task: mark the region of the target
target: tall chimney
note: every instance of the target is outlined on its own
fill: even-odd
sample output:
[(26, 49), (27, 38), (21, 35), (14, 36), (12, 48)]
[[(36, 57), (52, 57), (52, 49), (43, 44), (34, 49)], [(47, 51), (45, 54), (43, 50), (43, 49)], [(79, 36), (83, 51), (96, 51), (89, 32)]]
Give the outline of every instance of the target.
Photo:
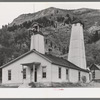
[(69, 49), (68, 60), (74, 64), (81, 68), (86, 69), (86, 63), (85, 48), (84, 44), (83, 29), (83, 25), (80, 23), (76, 23), (72, 25), (71, 35)]
[(31, 39), (30, 50), (35, 49), (34, 46), (34, 34), (35, 33), (31, 34)]
[(33, 50), (34, 49), (39, 52), (43, 54), (45, 54), (44, 40), (44, 36), (43, 35), (41, 31), (40, 33), (39, 26), (37, 23), (35, 23), (32, 28), (31, 31), (32, 31), (31, 34), (32, 32), (31, 37), (31, 41), (30, 50)]

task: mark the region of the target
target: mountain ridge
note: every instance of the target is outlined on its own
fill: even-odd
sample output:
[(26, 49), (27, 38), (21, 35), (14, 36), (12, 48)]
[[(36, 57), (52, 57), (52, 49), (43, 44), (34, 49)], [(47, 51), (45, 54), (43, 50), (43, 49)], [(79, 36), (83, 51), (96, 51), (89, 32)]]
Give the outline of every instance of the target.
[(72, 9), (73, 10), (62, 9), (51, 7), (48, 8), (43, 10), (33, 13), (24, 14), (20, 15), (12, 21), (13, 22), (8, 25), (11, 26), (14, 24), (18, 25), (24, 23), (22, 22), (34, 20), (40, 18), (40, 17), (49, 16), (52, 14), (56, 15), (56, 12), (59, 11), (59, 13), (63, 14), (64, 15), (68, 13), (68, 14), (72, 14), (73, 16), (73, 14), (77, 15), (81, 13), (82, 15), (82, 12), (87, 13), (91, 12), (92, 9), (92, 13), (94, 11), (95, 12), (95, 16), (96, 16), (96, 12), (100, 11), (100, 10), (95, 10), (97, 9), (93, 10), (95, 9), (86, 8), (74, 9), (76, 10)]
[[(2, 27), (2, 28), (0, 31), (0, 41), (2, 48), (1, 50), (0, 48), (0, 53), (2, 57), (0, 60), (2, 62), (1, 64), (9, 61), (10, 58), (10, 60), (15, 58), (28, 51), (29, 51), (30, 45), (30, 35), (28, 31), (28, 30), (32, 25), (35, 22), (37, 22), (43, 26), (41, 29), (41, 30), (44, 35), (45, 40), (45, 44), (46, 52), (52, 52), (50, 53), (56, 56), (63, 57), (66, 59), (67, 59), (67, 55), (69, 51), (69, 46), (71, 30), (71, 26), (73, 22), (78, 19), (79, 21), (83, 22), (84, 28), (84, 35), (86, 54), (87, 64), (88, 66), (94, 63), (100, 64), (100, 49), (99, 45), (100, 41), (100, 10), (93, 9), (87, 8), (83, 8), (71, 10), (62, 9), (51, 7), (50, 8), (44, 9), (40, 11), (33, 13), (23, 14), (14, 19), (13, 22), (6, 26)], [(2, 53), (5, 49), (5, 53), (6, 54)], [(9, 54), (8, 52), (9, 50)], [(6, 58), (3, 58), (4, 57)]]

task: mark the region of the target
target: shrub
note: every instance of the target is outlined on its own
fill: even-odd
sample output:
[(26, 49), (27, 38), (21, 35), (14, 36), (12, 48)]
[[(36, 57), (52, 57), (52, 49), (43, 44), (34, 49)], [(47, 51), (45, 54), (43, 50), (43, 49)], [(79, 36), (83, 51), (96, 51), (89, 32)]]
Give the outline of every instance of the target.
[(86, 83), (86, 76), (82, 76), (82, 82), (85, 83)]
[(33, 87), (37, 87), (36, 86), (34, 82), (32, 82), (28, 84), (30, 85), (29, 86)]

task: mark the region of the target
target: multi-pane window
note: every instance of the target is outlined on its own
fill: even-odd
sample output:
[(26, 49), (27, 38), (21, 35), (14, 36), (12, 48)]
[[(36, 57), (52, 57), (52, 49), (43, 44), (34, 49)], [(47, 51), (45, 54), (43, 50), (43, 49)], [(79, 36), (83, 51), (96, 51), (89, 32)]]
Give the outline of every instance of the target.
[(42, 69), (42, 78), (46, 78), (46, 66), (43, 66)]
[(66, 69), (66, 79), (68, 79), (69, 75), (68, 69)]
[(92, 78), (95, 79), (95, 71), (93, 71), (92, 74)]
[(80, 72), (78, 72), (78, 78), (80, 82)]
[(26, 79), (26, 69), (23, 69), (23, 79)]
[(58, 71), (59, 74), (58, 75), (59, 78), (61, 78), (61, 68), (59, 68)]
[(11, 70), (8, 70), (8, 80), (11, 80)]

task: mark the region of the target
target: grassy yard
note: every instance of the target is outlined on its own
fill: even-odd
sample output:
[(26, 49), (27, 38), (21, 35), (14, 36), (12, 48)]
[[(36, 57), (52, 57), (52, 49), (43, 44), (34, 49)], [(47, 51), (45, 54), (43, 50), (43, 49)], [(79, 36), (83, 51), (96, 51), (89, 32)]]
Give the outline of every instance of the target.
[(18, 86), (8, 86), (0, 85), (0, 88), (18, 88)]
[(61, 87), (62, 88), (76, 88), (74, 87), (78, 88), (82, 87), (80, 88), (85, 87), (91, 86), (89, 84), (91, 83), (80, 83), (82, 82), (78, 83), (74, 83), (68, 82), (70, 83), (67, 82), (58, 83), (60, 82), (54, 82), (56, 83), (51, 83), (50, 85), (46, 84), (48, 85), (41, 83), (36, 84), (38, 83), (31, 83), (31, 85), (29, 85), (33, 88), (57, 88)]
[(100, 87), (100, 82), (92, 81), (93, 82), (85, 83), (80, 82), (78, 83), (70, 83), (64, 82), (60, 83), (56, 82), (57, 83), (52, 83), (50, 86), (41, 84), (38, 85), (33, 83), (33, 86), (31, 87), (35, 88), (33, 87), (38, 88), (60, 88), (58, 87), (63, 88), (93, 88)]
[[(96, 81), (93, 81), (89, 83), (80, 83), (82, 82), (78, 83), (69, 83), (65, 82), (59, 83), (60, 82), (52, 83), (50, 84), (52, 85), (47, 85), (39, 83), (40, 84), (34, 83), (33, 82), (30, 86), (33, 88), (94, 88), (99, 87), (100, 89), (100, 82)], [(18, 86), (10, 86), (0, 85), (0, 88), (18, 88)]]

